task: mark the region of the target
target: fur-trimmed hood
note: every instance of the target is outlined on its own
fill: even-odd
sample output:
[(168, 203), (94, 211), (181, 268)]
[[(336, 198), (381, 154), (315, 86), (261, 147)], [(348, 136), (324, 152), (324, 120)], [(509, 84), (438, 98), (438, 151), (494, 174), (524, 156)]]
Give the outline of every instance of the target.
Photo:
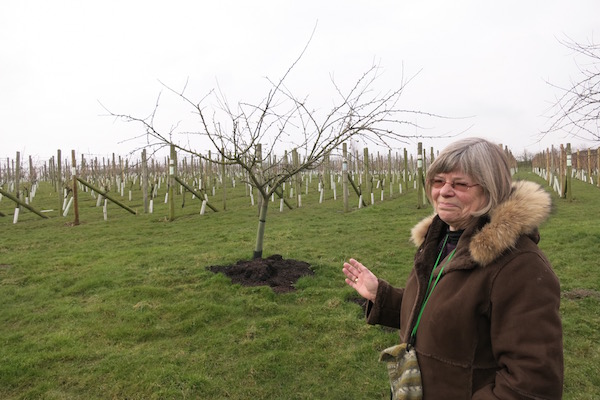
[[(548, 217), (551, 211), (551, 196), (539, 185), (533, 182), (525, 181), (518, 181), (513, 183), (512, 192), (509, 198), (487, 214), (489, 221), (478, 231), (473, 234), (469, 246), (470, 254), (474, 261), (483, 266), (488, 265), (505, 251), (514, 247), (520, 236), (525, 235), (532, 235), (536, 233), (538, 228)], [(411, 239), (418, 247), (424, 242), (426, 234), (437, 214), (433, 214), (419, 222), (411, 231)]]

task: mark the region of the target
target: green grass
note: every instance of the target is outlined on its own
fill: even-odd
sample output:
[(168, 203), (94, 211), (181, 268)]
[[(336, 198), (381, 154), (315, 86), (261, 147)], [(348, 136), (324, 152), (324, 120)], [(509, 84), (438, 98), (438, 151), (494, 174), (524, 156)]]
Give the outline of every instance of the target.
[[(227, 212), (199, 214), (200, 202), (187, 195), (185, 208), (181, 208), (181, 196), (177, 196), (176, 221), (168, 223), (163, 191), (155, 201), (155, 213), (134, 216), (110, 203), (107, 222), (89, 193), (80, 193), (80, 226), (71, 226), (72, 214), (65, 218), (52, 211), (47, 221), (24, 209), (17, 224), (12, 223), (14, 205), (7, 199), (0, 200), (0, 211), (8, 215), (0, 220), (0, 399), (387, 399), (388, 386), (385, 368), (377, 360), (380, 350), (398, 341), (395, 333), (365, 324), (359, 306), (347, 301), (354, 293), (343, 281), (342, 261), (356, 256), (383, 278), (402, 286), (411, 267), (414, 248), (409, 241), (409, 229), (432, 209), (417, 210), (415, 191), (344, 214), (341, 200), (328, 199), (319, 205), (316, 187), (303, 200), (303, 208), (279, 212), (278, 201), (270, 204), (265, 241), (265, 256), (276, 254), (309, 262), (316, 274), (299, 280), (296, 292), (275, 295), (270, 288), (233, 286), (227, 277), (206, 271), (205, 267), (249, 258), (253, 251), (258, 215), (241, 187), (228, 194)], [(542, 247), (553, 264), (564, 288), (562, 312), (565, 331), (566, 399), (594, 399), (600, 397), (600, 298), (592, 296), (577, 298), (569, 294), (585, 289), (594, 295), (600, 287), (598, 264), (600, 190), (588, 184), (573, 182), (574, 202), (556, 198), (552, 219), (542, 227)], [(59, 200), (49, 185), (42, 186), (31, 205), (39, 209), (54, 209)], [(142, 210), (138, 191), (129, 206)], [(520, 173), (519, 177), (542, 182), (534, 174)], [(219, 193), (210, 202), (222, 210)], [(359, 203), (353, 195), (351, 205)]]

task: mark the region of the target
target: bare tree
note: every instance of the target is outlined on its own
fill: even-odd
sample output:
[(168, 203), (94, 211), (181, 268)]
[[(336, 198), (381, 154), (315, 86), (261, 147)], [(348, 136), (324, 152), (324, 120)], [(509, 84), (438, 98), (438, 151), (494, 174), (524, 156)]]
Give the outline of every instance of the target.
[(527, 149), (524, 149), (520, 157), (518, 157), (518, 161), (525, 162), (525, 163), (529, 162), (532, 157), (530, 153)]
[(550, 133), (563, 132), (572, 137), (589, 141), (600, 141), (600, 46), (591, 41), (586, 44), (578, 43), (569, 39), (560, 43), (577, 54), (584, 57), (585, 62), (578, 62), (579, 75), (575, 81), (571, 81), (570, 86), (564, 87), (547, 82), (551, 86), (558, 89), (561, 93), (549, 111), (549, 127), (542, 131), (542, 137)]
[[(415, 134), (402, 134), (404, 125), (412, 126), (411, 131), (415, 132), (415, 113), (421, 121), (430, 118), (444, 118), (434, 114), (399, 108), (399, 101), (404, 88), (409, 81), (402, 78), (399, 88), (383, 92), (375, 92), (375, 84), (382, 71), (376, 64), (368, 69), (346, 92), (331, 79), (334, 95), (334, 99), (330, 109), (324, 112), (310, 108), (308, 98), (299, 98), (285, 86), (286, 79), (300, 59), (302, 54), (278, 81), (268, 81), (270, 88), (265, 98), (257, 104), (241, 102), (233, 108), (219, 89), (211, 91), (198, 102), (194, 102), (186, 93), (187, 82), (182, 90), (175, 90), (165, 85), (167, 92), (176, 95), (191, 109), (199, 126), (196, 132), (178, 132), (176, 126), (164, 132), (160, 131), (155, 123), (159, 107), (158, 102), (150, 116), (143, 118), (109, 112), (114, 117), (141, 124), (147, 141), (147, 147), (173, 145), (181, 151), (218, 164), (239, 165), (247, 174), (248, 183), (259, 193), (259, 218), (254, 258), (262, 258), (263, 242), (269, 199), (274, 193), (281, 194), (283, 183), (300, 172), (316, 168), (326, 156), (334, 151), (343, 143), (355, 137), (380, 145), (389, 146), (394, 142), (405, 142)], [(276, 163), (271, 162), (282, 142), (301, 154), (298, 164), (289, 163), (282, 157), (277, 157)], [(207, 140), (215, 151), (211, 158), (194, 147), (193, 143), (201, 142), (206, 145)], [(215, 106), (205, 106), (209, 99), (213, 99)], [(257, 157), (256, 147), (261, 145), (261, 155)], [(183, 142), (173, 139), (182, 136)]]

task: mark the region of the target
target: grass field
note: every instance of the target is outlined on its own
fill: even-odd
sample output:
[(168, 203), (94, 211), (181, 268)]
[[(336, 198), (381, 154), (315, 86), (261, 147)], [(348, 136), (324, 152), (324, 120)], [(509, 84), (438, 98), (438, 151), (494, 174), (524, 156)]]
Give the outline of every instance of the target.
[[(303, 198), (303, 208), (279, 212), (278, 202), (272, 204), (267, 221), (265, 256), (276, 254), (310, 263), (316, 275), (300, 279), (294, 293), (274, 294), (270, 288), (233, 286), (227, 277), (206, 271), (207, 266), (225, 264), (252, 257), (258, 215), (241, 187), (228, 194), (227, 212), (199, 214), (200, 202), (187, 195), (185, 208), (177, 207), (177, 220), (166, 223), (167, 207), (157, 199), (154, 213), (134, 216), (109, 203), (107, 222), (88, 193), (80, 193), (80, 226), (71, 226), (72, 213), (65, 218), (52, 211), (46, 221), (24, 209), (17, 224), (11, 224), (14, 204), (5, 198), (0, 203), (0, 211), (8, 215), (0, 219), (0, 399), (388, 399), (386, 368), (376, 360), (380, 350), (397, 342), (397, 333), (365, 324), (360, 307), (349, 300), (354, 294), (343, 282), (342, 261), (356, 256), (383, 278), (402, 286), (411, 266), (414, 248), (409, 242), (409, 229), (432, 209), (416, 210), (416, 193), (412, 191), (381, 203), (344, 214), (341, 199), (319, 202), (316, 188)], [(561, 280), (566, 370), (564, 399), (600, 399), (600, 272), (598, 268), (600, 233), (600, 189), (583, 183), (573, 182), (573, 203), (554, 197), (555, 208), (551, 219), (541, 228), (543, 247)], [(39, 209), (54, 209), (59, 201), (49, 185), (42, 186), (32, 205)], [(521, 172), (517, 177), (542, 182), (535, 174)], [(138, 192), (129, 206), (142, 210)], [(220, 210), (219, 194), (212, 201)]]

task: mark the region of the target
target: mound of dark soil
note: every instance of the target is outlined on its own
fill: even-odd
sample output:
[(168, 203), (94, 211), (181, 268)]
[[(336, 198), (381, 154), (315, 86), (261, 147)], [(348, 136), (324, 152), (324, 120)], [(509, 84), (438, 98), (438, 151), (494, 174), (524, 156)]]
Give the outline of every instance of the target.
[(222, 273), (231, 278), (232, 282), (246, 286), (269, 286), (277, 293), (285, 293), (295, 290), (295, 284), (300, 277), (314, 274), (308, 263), (290, 259), (285, 260), (281, 255), (273, 255), (266, 258), (262, 258), (250, 260), (241, 260), (232, 265), (218, 266), (210, 266), (206, 268), (215, 273)]

